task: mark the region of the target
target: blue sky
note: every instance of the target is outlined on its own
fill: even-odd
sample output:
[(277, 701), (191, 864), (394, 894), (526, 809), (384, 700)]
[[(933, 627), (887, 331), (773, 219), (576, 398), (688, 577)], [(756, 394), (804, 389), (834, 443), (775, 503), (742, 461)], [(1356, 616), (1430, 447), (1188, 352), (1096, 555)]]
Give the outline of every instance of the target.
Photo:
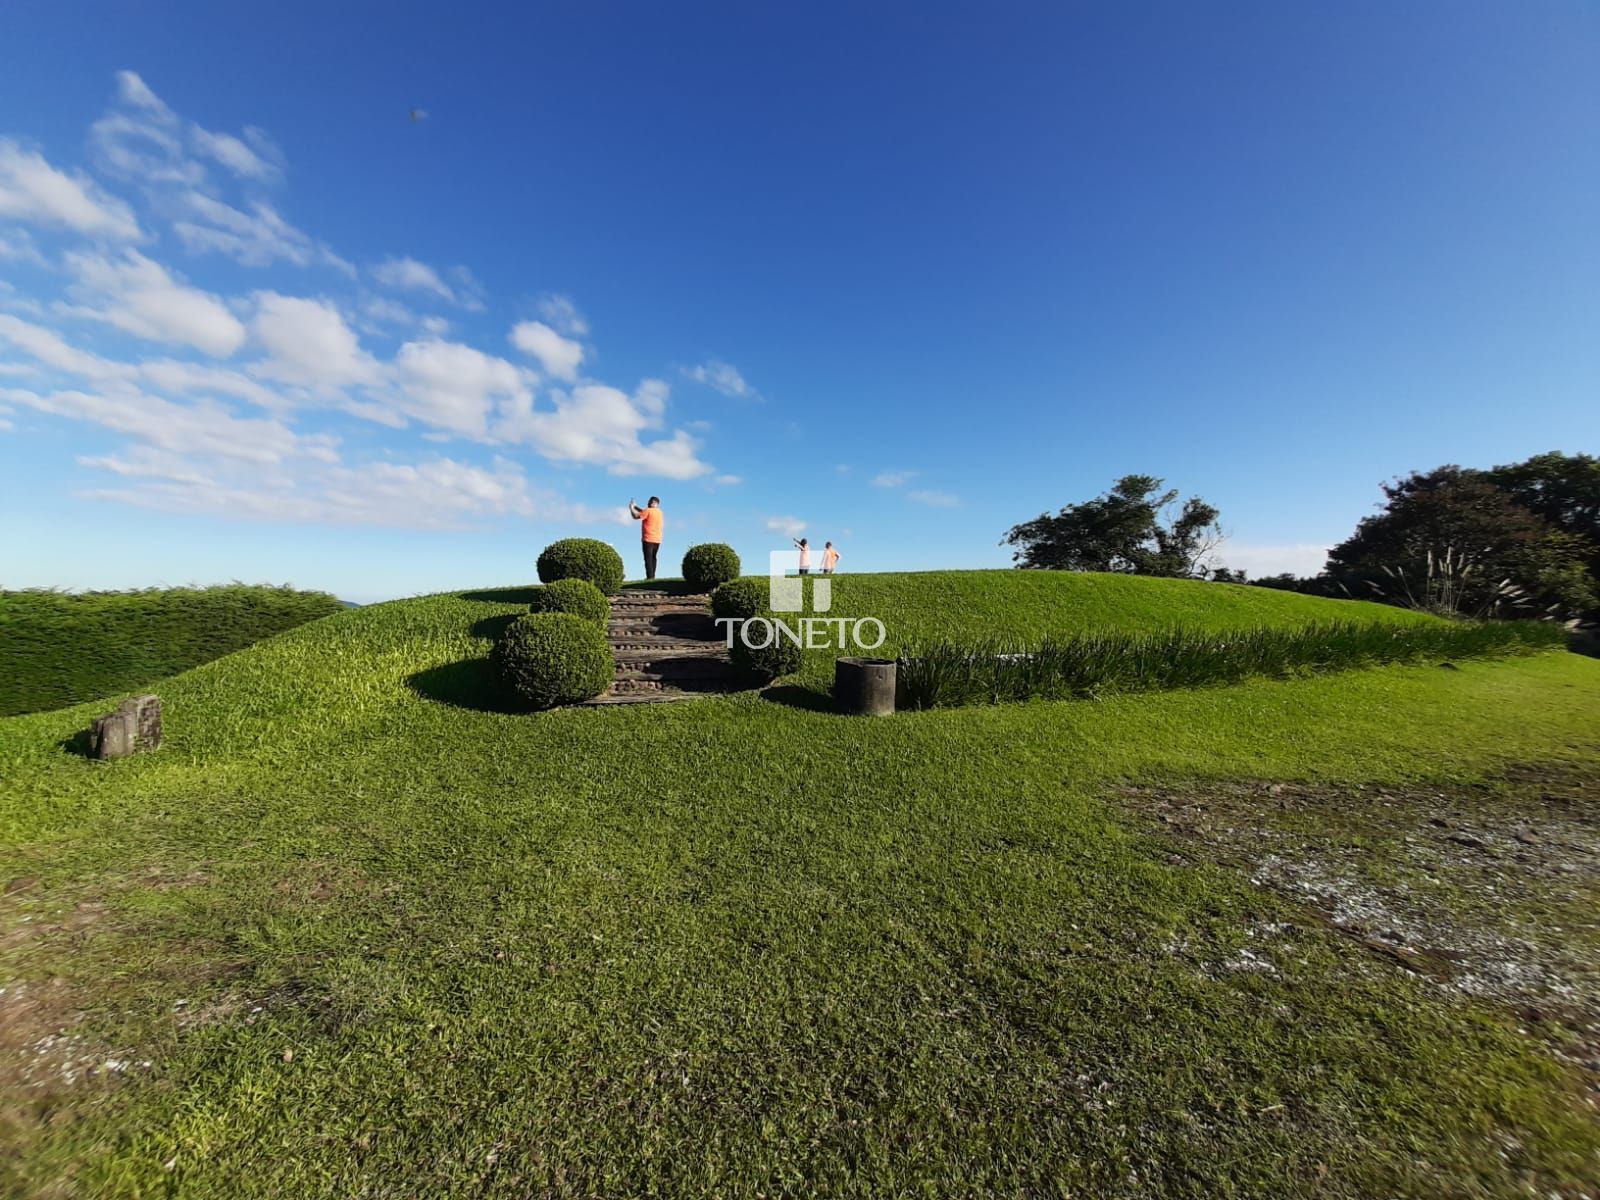
[(421, 5), (8, 5), (0, 30), (0, 584), (87, 587), (257, 579), (326, 588), (356, 600), (528, 579), (539, 547), (570, 532), (613, 540), (636, 571), (635, 529), (617, 515), (629, 497), (665, 497), (670, 562), (692, 541), (728, 540), (755, 566), (794, 529), (838, 542), (854, 570), (1005, 565), (1008, 525), (1101, 491), (1120, 473), (1152, 472), (1221, 506), (1231, 538), (1222, 559), (1255, 572), (1314, 568), (1376, 500), (1381, 479), (1450, 461), (1485, 466), (1549, 449), (1600, 450), (1600, 7), (1586, 3), (942, 5)]

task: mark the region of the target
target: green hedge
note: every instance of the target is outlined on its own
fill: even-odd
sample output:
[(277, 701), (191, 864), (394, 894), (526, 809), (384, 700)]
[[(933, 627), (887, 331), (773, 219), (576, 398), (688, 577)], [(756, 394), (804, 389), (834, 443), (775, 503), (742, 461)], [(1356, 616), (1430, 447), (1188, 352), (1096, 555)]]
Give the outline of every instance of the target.
[(548, 584), (562, 579), (575, 578), (587, 580), (606, 594), (616, 592), (624, 578), (624, 564), (618, 552), (606, 542), (588, 538), (569, 538), (559, 540), (546, 547), (537, 560), (537, 573), (541, 582)]
[(0, 716), (54, 709), (148, 687), (164, 678), (226, 655), (280, 632), (342, 610), (343, 604), (330, 594), (269, 586), (228, 585), (215, 587), (72, 593), (39, 590), (0, 592)]
[(1158, 633), (1101, 633), (1050, 639), (1031, 646), (999, 638), (965, 643), (938, 640), (901, 657), (898, 669), (899, 706), (917, 709), (1045, 698), (1067, 698), (1234, 683), (1252, 677), (1315, 673), (1402, 662), (1500, 656), (1565, 647), (1566, 632), (1557, 624), (1534, 622), (1431, 622), (1409, 626), (1347, 622), (1320, 622), (1298, 628), (1266, 628), (1231, 633), (1180, 628)]
[(491, 660), (497, 679), (512, 698), (529, 707), (541, 709), (588, 700), (606, 690), (615, 678), (615, 661), (603, 629), (588, 619), (565, 612), (543, 612), (518, 617), (510, 623), (492, 648)]
[(762, 613), (770, 604), (769, 585), (768, 580), (762, 576), (736, 579), (723, 583), (713, 591), (710, 601), (714, 617), (740, 620)]
[(682, 559), (682, 576), (691, 589), (698, 592), (708, 592), (740, 576), (741, 562), (737, 553), (728, 545), (720, 543), (709, 543), (691, 546)]
[(564, 612), (579, 616), (605, 627), (610, 618), (610, 605), (604, 593), (586, 579), (567, 578), (533, 589), (529, 607), (531, 612)]
[[(759, 682), (764, 683), (797, 672), (802, 665), (802, 647), (786, 636), (778, 624), (780, 618), (769, 610), (751, 615), (764, 618), (769, 622), (768, 629), (772, 634), (772, 640), (763, 646), (751, 647), (745, 643), (743, 628), (736, 631), (730, 654), (733, 661), (746, 675)], [(759, 636), (753, 640), (761, 641)]]

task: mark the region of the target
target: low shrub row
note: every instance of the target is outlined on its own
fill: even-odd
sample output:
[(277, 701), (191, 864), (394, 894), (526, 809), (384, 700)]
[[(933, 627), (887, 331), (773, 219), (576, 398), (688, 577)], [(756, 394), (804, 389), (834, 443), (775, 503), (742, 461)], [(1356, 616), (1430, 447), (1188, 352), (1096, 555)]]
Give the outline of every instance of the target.
[(1176, 629), (1155, 634), (1100, 633), (1048, 639), (1033, 647), (997, 639), (977, 643), (933, 642), (903, 656), (898, 667), (899, 708), (922, 709), (1045, 698), (1068, 698), (1235, 683), (1253, 677), (1327, 672), (1358, 667), (1431, 659), (1443, 660), (1530, 653), (1565, 646), (1565, 631), (1556, 624), (1531, 622), (1438, 622), (1403, 626), (1355, 622), (1325, 622), (1294, 629), (1260, 629), (1230, 633)]

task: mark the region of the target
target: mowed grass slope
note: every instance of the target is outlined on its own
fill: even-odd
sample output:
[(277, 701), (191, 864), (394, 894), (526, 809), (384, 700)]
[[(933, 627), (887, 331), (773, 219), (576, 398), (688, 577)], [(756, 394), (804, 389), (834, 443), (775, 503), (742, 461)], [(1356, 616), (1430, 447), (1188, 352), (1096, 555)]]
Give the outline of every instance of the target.
[(151, 589), (138, 591), (70, 593), (35, 590), (0, 592), (0, 716), (58, 708), (137, 688), (230, 653), (289, 628), (341, 611), (344, 607), (331, 595), (282, 587), (233, 585), (202, 588)]
[[(1226, 869), (1174, 866), (1100, 798), (1118, 780), (1224, 775), (1362, 780), (1471, 778), (1509, 762), (1600, 763), (1600, 664), (1573, 656), (1373, 671), (1194, 692), (852, 720), (745, 696), (652, 708), (503, 715), (480, 690), (486, 631), (515, 605), (446, 595), (347, 612), (165, 682), (170, 745), (157, 755), (97, 766), (59, 748), (92, 708), (0, 721), (0, 851), (33, 881), (0, 901), (0, 961), (13, 1067), (0, 1071), (0, 1192), (202, 1196), (469, 1195), (1470, 1195), (1573, 1194), (1595, 1175), (1600, 1138), (1576, 1078), (1538, 1053), (1495, 1011), (1448, 999), (1398, 970), (1375, 973), (1360, 952)], [(1258, 929), (1291, 924), (1294, 948), (1268, 971), (1230, 968)], [(15, 1031), (63, 1028), (80, 1040), (33, 1054), (25, 1076)], [(62, 1054), (122, 1069), (55, 1071)]]
[[(1391, 624), (1428, 622), (1436, 619), (1413, 611), (1365, 601), (1335, 600), (1241, 585), (1136, 577), (1118, 574), (1001, 570), (834, 575), (829, 580), (831, 595), (826, 617), (875, 617), (885, 623), (885, 642), (873, 653), (888, 657), (939, 639), (1010, 639), (1035, 644), (1045, 638), (1095, 631), (1146, 633), (1181, 627), (1197, 631), (1292, 628), (1333, 621), (1368, 621)], [(833, 652), (812, 650), (806, 654), (799, 681), (814, 689), (831, 684)], [(782, 615), (791, 622), (812, 614), (815, 576), (805, 583), (806, 612)]]

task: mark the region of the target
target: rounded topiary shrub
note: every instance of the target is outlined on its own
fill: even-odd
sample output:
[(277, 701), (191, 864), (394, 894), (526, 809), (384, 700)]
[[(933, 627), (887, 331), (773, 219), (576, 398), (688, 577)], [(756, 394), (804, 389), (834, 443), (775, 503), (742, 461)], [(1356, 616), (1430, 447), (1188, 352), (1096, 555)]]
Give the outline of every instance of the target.
[(593, 621), (603, 627), (607, 624), (610, 614), (610, 605), (604, 593), (585, 578), (564, 578), (534, 589), (529, 607), (531, 612), (565, 612)]
[(514, 619), (495, 643), (490, 657), (496, 676), (503, 688), (520, 703), (536, 709), (579, 702), (597, 696), (612, 684), (615, 672), (614, 659), (603, 629), (591, 620), (565, 612), (531, 613)]
[(764, 578), (751, 577), (734, 579), (721, 584), (713, 591), (710, 601), (714, 617), (742, 620), (763, 612), (770, 602), (770, 589), (768, 581)]
[(718, 543), (694, 545), (686, 552), (682, 562), (682, 575), (687, 584), (695, 591), (708, 592), (727, 582), (738, 578), (741, 571), (741, 563), (738, 555), (729, 545)]
[(620, 555), (612, 546), (596, 539), (582, 538), (566, 538), (548, 545), (538, 558), (537, 571), (540, 581), (546, 584), (569, 578), (583, 579), (593, 584), (603, 593), (608, 594), (617, 590), (624, 578), (624, 566)]
[[(735, 664), (746, 674), (763, 683), (797, 672), (801, 665), (801, 647), (783, 633), (777, 626), (775, 615), (767, 611), (752, 615), (767, 618), (766, 622), (747, 628), (754, 646), (747, 644), (745, 639), (746, 627), (741, 627), (734, 637), (731, 656)], [(768, 632), (772, 635), (770, 641), (764, 641)]]

